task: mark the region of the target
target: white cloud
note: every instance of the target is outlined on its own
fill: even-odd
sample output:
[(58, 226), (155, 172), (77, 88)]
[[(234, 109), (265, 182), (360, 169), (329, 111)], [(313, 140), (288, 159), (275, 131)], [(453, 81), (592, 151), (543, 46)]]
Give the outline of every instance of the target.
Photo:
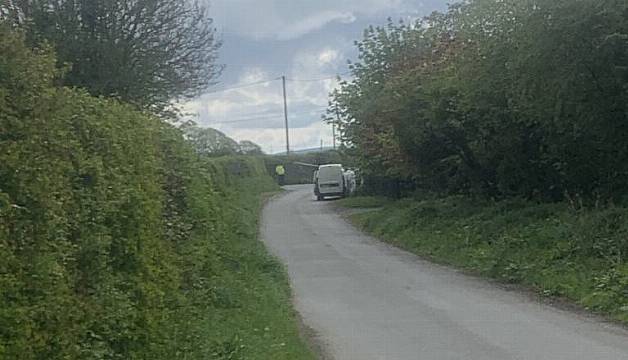
[(353, 13), (347, 12), (348, 13), (329, 11), (322, 11), (324, 12), (316, 13), (301, 20), (290, 24), (285, 28), (278, 32), (275, 36), (280, 40), (286, 40), (298, 38), (313, 31), (320, 29), (326, 25), (333, 22), (346, 23), (354, 22), (356, 18)]
[(240, 77), (240, 83), (248, 83), (262, 81), (268, 79), (268, 75), (262, 68), (258, 67), (247, 68), (246, 70)]
[(326, 106), (328, 101), (328, 95), (338, 84), (335, 75), (339, 73), (344, 61), (344, 55), (340, 50), (329, 47), (324, 48), (304, 50), (297, 52), (293, 61), (292, 70), (292, 77), (297, 80), (314, 80), (318, 79), (318, 81), (297, 81), (290, 84), (294, 93), (293, 95), (297, 98), (319, 106)]
[(418, 2), (414, 0), (274, 0), (209, 0), (211, 15), (216, 19), (219, 29), (236, 33), (241, 36), (256, 39), (273, 39), (284, 40), (297, 38), (321, 28), (330, 23), (353, 23), (357, 17), (368, 16), (384, 13), (392, 15), (422, 6), (422, 2)]
[(318, 60), (320, 65), (322, 66), (330, 64), (334, 64), (338, 59), (340, 54), (337, 50), (329, 49), (324, 49), (318, 56)]

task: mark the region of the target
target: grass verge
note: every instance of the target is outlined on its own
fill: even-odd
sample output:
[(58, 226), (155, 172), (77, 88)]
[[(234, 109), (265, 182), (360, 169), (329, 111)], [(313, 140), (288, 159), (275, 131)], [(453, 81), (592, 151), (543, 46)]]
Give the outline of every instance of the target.
[(358, 209), (368, 209), (379, 208), (391, 203), (393, 201), (389, 198), (378, 196), (362, 196), (360, 197), (349, 197), (341, 199), (336, 202), (339, 206), (347, 208)]
[[(450, 197), (442, 199), (425, 200), (409, 199), (385, 203), (382, 209), (354, 214), (349, 217), (360, 228), (394, 245), (437, 262), (462, 268), (478, 274), (510, 283), (522, 284), (537, 290), (541, 295), (565, 298), (589, 310), (606, 315), (623, 323), (628, 323), (628, 265), (625, 259), (628, 252), (628, 209), (621, 207), (611, 207), (593, 210), (575, 210), (564, 204), (539, 204), (518, 200), (499, 202), (482, 202), (460, 197)], [(340, 204), (354, 207), (358, 204), (382, 204), (382, 199), (356, 198)]]
[(271, 178), (265, 176), (239, 179), (222, 196), (226, 208), (224, 216), (227, 236), (218, 245), (220, 258), (222, 263), (213, 280), (214, 285), (212, 293), (214, 306), (206, 321), (206, 333), (208, 338), (215, 339), (213, 355), (215, 359), (315, 359), (304, 341), (300, 337), (297, 316), (291, 305), (291, 295), (286, 272), (279, 262), (267, 252), (266, 248), (258, 239), (258, 226), (263, 199), (270, 192), (279, 190)]

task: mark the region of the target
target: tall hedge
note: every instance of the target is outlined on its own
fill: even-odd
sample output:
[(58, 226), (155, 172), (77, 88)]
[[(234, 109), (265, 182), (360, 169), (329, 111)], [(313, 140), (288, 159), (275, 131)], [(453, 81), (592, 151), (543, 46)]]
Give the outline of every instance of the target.
[(628, 2), (616, 0), (469, 0), (453, 3), (446, 12), (434, 14), (413, 24), (395, 24), (366, 30), (363, 40), (357, 43), (359, 54), (357, 62), (351, 65), (353, 80), (343, 83), (333, 95), (330, 112), (342, 114), (337, 123), (344, 143), (357, 158), (366, 176), (386, 176), (393, 180), (409, 180), (422, 189), (448, 194), (471, 194), (494, 198), (523, 197), (541, 200), (586, 199), (619, 201), (628, 197), (628, 102)]
[[(116, 101), (91, 97), (85, 91), (55, 86), (56, 81), (63, 75), (56, 70), (54, 53), (48, 48), (30, 49), (24, 46), (22, 35), (0, 26), (0, 359), (144, 359), (209, 358), (213, 352), (209, 339), (203, 337), (200, 323), (211, 306), (210, 282), (222, 234), (228, 230), (222, 224), (218, 193), (233, 171), (226, 161), (211, 166), (198, 157), (185, 142), (179, 131), (158, 119)], [(238, 165), (243, 175), (263, 172), (263, 164), (242, 160)]]

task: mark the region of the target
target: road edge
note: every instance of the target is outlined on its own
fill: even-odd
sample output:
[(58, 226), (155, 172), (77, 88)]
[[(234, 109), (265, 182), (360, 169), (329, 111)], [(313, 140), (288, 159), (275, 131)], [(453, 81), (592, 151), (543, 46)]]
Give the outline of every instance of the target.
[(414, 253), (403, 248), (397, 246), (381, 238), (366, 231), (353, 220), (351, 216), (365, 212), (381, 210), (381, 208), (348, 208), (336, 203), (331, 206), (338, 214), (342, 220), (356, 230), (386, 246), (392, 248), (402, 251), (420, 261), (424, 261), (441, 268), (449, 270), (488, 284), (504, 291), (517, 293), (529, 300), (534, 301), (542, 305), (550, 307), (558, 311), (570, 313), (576, 315), (583, 321), (594, 322), (607, 326), (612, 326), (623, 335), (628, 335), (628, 324), (612, 318), (603, 314), (589, 310), (567, 298), (556, 296), (548, 296), (544, 295), (532, 287), (521, 284), (509, 283), (496, 279), (483, 276), (471, 270), (458, 267), (440, 262), (436, 259)]

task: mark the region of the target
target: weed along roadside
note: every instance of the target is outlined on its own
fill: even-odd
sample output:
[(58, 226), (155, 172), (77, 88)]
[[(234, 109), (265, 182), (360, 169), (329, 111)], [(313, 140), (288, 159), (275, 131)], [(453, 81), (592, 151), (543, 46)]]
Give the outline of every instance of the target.
[(278, 261), (268, 253), (264, 245), (258, 240), (261, 211), (264, 202), (280, 191), (272, 177), (268, 175), (261, 159), (225, 157), (209, 161), (213, 167), (231, 169), (219, 180), (223, 185), (219, 187), (224, 207), (226, 236), (219, 254), (226, 272), (215, 289), (214, 298), (220, 308), (212, 312), (212, 318), (208, 323), (207, 331), (211, 338), (222, 339), (215, 357), (221, 359), (314, 359), (307, 345), (300, 336), (298, 319), (291, 305), (291, 296), (288, 279), (284, 269)]
[(477, 201), (460, 197), (426, 200), (408, 198), (396, 201), (380, 198), (363, 197), (341, 200), (338, 206), (355, 209), (371, 209), (367, 211), (351, 211), (348, 216), (352, 222), (365, 231), (391, 244), (439, 263), (454, 266), (507, 283), (520, 284), (533, 289), (542, 296), (562, 298), (593, 312), (605, 315), (624, 324), (628, 324), (628, 266), (623, 259), (628, 229), (628, 210), (622, 207), (574, 210), (566, 204), (538, 204), (517, 200), (499, 202)]

